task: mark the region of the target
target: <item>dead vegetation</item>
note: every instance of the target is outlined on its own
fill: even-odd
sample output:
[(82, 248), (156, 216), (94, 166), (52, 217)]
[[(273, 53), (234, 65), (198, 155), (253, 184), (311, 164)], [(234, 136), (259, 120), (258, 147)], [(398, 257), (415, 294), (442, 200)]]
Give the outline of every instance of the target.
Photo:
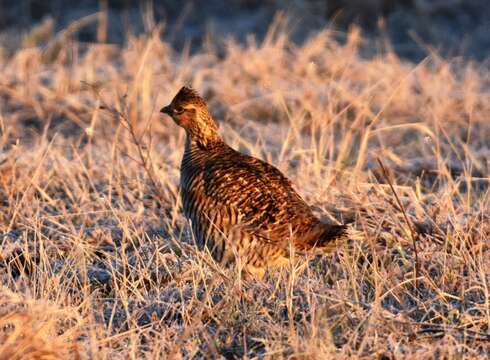
[[(433, 54), (420, 64), (404, 63), (388, 49), (369, 59), (359, 56), (360, 34), (353, 28), (342, 45), (332, 40), (328, 30), (318, 33), (300, 46), (289, 41), (284, 23), (278, 20), (262, 43), (250, 38), (245, 45), (229, 40), (223, 50), (210, 44), (195, 54), (177, 53), (159, 37), (159, 31), (132, 39), (122, 48), (99, 44), (83, 45), (66, 38), (60, 50), (46, 58), (44, 48), (26, 48), (0, 59), (0, 271), (2, 286), (0, 298), (0, 359), (129, 358), (291, 357), (296, 358), (485, 358), (490, 350), (490, 194), (490, 78), (488, 69), (477, 64), (448, 61)], [(196, 252), (178, 204), (178, 170), (185, 135), (171, 122), (162, 120), (157, 110), (184, 84), (190, 84), (204, 93), (221, 124), (221, 132), (234, 147), (273, 162), (291, 178), (304, 197), (322, 213), (334, 206), (359, 210), (357, 224), (366, 239), (341, 248), (335, 256), (294, 261), (288, 269), (269, 273), (264, 282), (245, 283), (231, 270), (217, 268), (208, 255)], [(410, 224), (416, 229), (419, 270), (414, 280), (414, 256)], [(394, 185), (398, 203), (377, 162), (381, 158)]]

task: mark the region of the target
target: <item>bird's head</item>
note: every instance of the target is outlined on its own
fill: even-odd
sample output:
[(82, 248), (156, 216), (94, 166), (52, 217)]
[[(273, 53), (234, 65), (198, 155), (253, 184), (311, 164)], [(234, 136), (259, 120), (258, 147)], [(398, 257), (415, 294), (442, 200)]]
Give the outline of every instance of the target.
[(179, 91), (175, 96), (169, 105), (162, 108), (160, 112), (169, 115), (174, 121), (178, 125), (185, 129), (189, 137), (202, 145), (205, 145), (216, 140), (220, 140), (218, 133), (218, 126), (212, 117), (204, 100), (194, 89), (184, 86)]

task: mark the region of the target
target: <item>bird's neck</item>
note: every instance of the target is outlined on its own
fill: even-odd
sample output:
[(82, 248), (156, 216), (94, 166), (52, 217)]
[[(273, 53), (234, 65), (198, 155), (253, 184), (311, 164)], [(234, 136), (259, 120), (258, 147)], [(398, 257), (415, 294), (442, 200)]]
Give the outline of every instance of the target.
[(217, 132), (213, 133), (205, 132), (199, 132), (197, 131), (192, 133), (188, 131), (187, 134), (186, 145), (186, 149), (191, 150), (197, 149), (204, 150), (209, 150), (214, 148), (224, 143), (223, 141)]
[(212, 117), (208, 113), (206, 117), (201, 117), (200, 121), (197, 122), (190, 126), (186, 128), (188, 143), (196, 145), (203, 149), (209, 149), (223, 142), (218, 132), (218, 127), (216, 123)]

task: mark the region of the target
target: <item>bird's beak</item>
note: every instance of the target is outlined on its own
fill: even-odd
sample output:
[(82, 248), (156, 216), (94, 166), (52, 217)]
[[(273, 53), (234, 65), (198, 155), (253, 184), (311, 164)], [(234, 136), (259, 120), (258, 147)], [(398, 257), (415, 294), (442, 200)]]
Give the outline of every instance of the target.
[(171, 107), (172, 106), (168, 105), (164, 107), (159, 111), (162, 113), (169, 115), (171, 115), (172, 111)]

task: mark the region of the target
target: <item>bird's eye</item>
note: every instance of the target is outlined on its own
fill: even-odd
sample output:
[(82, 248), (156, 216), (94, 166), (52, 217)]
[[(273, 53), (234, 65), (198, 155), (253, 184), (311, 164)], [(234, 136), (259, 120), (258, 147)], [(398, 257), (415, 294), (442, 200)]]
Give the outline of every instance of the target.
[(182, 106), (178, 106), (174, 108), (174, 113), (179, 114), (183, 113), (184, 112), (184, 108)]

